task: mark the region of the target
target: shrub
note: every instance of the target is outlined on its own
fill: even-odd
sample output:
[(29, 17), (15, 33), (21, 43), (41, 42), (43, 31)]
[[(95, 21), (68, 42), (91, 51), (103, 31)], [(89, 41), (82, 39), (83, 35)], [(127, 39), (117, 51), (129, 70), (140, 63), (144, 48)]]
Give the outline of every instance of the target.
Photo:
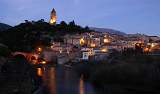
[(0, 56), (5, 56), (3, 57), (9, 56), (11, 52), (10, 51), (7, 47), (3, 46), (0, 45)]

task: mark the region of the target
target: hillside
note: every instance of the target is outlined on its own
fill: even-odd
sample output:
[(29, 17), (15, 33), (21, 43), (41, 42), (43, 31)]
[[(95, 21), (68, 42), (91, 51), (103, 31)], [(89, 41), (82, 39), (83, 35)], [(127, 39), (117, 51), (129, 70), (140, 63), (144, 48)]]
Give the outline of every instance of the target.
[(2, 23), (0, 23), (0, 31), (3, 31), (8, 29), (12, 27), (12, 26)]
[(104, 28), (100, 28), (90, 27), (90, 29), (98, 32), (106, 32), (111, 34), (122, 35), (126, 35), (126, 33), (116, 30), (112, 29)]
[(67, 34), (74, 34), (87, 32), (91, 32), (88, 28), (84, 28), (78, 25), (76, 25), (74, 21), (67, 23), (63, 21), (59, 24), (53, 25), (51, 25), (43, 20), (43, 19), (40, 20), (32, 22), (30, 21), (26, 21), (25, 23), (21, 23), (18, 25), (11, 28), (12, 29), (5, 30), (5, 32), (0, 32), (0, 43), (2, 43), (9, 47), (12, 51), (31, 51), (35, 49), (36, 49), (37, 46), (49, 46), (51, 45), (50, 42), (52, 38), (55, 42), (63, 42), (63, 36)]

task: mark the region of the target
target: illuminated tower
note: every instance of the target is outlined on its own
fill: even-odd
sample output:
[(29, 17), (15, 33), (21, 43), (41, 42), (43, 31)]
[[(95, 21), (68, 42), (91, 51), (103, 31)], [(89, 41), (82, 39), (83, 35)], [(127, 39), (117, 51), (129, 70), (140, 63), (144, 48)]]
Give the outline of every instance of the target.
[(50, 19), (50, 23), (51, 25), (55, 25), (56, 23), (57, 18), (55, 9), (53, 7), (53, 10), (51, 12)]

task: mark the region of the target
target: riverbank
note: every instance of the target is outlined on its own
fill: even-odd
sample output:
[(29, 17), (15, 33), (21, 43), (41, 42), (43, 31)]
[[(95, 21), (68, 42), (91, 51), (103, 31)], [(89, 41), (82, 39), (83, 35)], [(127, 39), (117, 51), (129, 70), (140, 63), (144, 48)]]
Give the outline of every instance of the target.
[(0, 72), (0, 94), (32, 94), (32, 93), (36, 87), (35, 81), (36, 73), (35, 69), (34, 68), (25, 58), (21, 57), (18, 57), (14, 58), (7, 58), (7, 59), (4, 63), (3, 61), (3, 65), (1, 65)]
[(104, 92), (108, 92), (108, 88), (109, 89), (114, 92), (115, 91), (123, 92), (130, 91), (130, 93), (134, 93), (134, 94), (138, 92), (149, 93), (160, 93), (159, 89), (160, 85), (160, 63), (159, 56), (152, 56), (144, 55), (141, 55), (137, 56), (125, 56), (127, 57), (122, 56), (118, 56), (118, 58), (114, 59), (113, 59), (109, 62), (106, 61), (102, 63), (102, 62), (97, 63), (85, 62), (79, 64), (75, 66), (74, 67), (78, 74), (84, 74), (86, 78), (87, 79), (96, 87), (97, 87), (101, 88)]

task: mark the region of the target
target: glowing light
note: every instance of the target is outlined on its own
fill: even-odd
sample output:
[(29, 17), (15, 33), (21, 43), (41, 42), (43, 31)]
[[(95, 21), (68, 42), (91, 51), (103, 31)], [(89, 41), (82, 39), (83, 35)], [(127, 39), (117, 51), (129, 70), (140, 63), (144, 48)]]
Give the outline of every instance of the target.
[(59, 53), (62, 53), (63, 51), (61, 47), (59, 50)]
[[(47, 83), (50, 89), (49, 90), (49, 94), (57, 94), (57, 90), (56, 79), (56, 69), (52, 67), (49, 71), (48, 74), (50, 76), (45, 79), (49, 82), (47, 82)], [(50, 80), (48, 80), (48, 79), (49, 79)]]
[(56, 23), (57, 18), (55, 9), (54, 8), (51, 12), (50, 24), (53, 25), (57, 24)]
[(56, 22), (56, 18), (52, 18), (50, 21), (50, 24), (55, 24)]
[(109, 43), (110, 42), (109, 39), (105, 38), (107, 39), (104, 39), (104, 43)]
[(145, 48), (144, 51), (145, 52), (149, 52), (150, 49), (149, 48)]
[(32, 60), (32, 62), (34, 65), (38, 63), (38, 61), (36, 60)]
[(80, 44), (81, 46), (85, 44), (85, 41), (82, 37), (80, 40)]
[(107, 52), (107, 50), (108, 49), (105, 48), (101, 49), (101, 52)]
[(83, 76), (82, 74), (79, 82), (79, 94), (85, 94), (84, 91), (84, 83)]
[(93, 48), (97, 47), (95, 46), (97, 45), (93, 43), (92, 42), (90, 46)]
[(45, 64), (46, 64), (46, 61), (43, 61), (40, 63)]
[(43, 75), (42, 70), (41, 68), (37, 68), (37, 74), (38, 76), (42, 76)]
[(42, 52), (42, 48), (38, 47), (38, 52)]
[(152, 48), (156, 46), (152, 43), (151, 46)]
[(54, 48), (53, 44), (50, 48)]
[(136, 43), (136, 46), (140, 47), (140, 44), (138, 43)]

